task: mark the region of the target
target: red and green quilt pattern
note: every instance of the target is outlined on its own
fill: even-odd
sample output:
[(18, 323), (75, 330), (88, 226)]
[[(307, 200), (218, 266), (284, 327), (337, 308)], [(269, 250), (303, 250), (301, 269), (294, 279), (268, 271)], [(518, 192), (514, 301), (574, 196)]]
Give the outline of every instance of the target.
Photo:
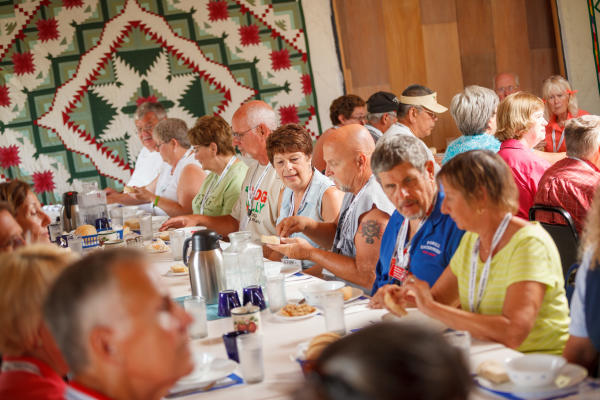
[(215, 113), (229, 121), (239, 105), (251, 98), (262, 99), (274, 107), (283, 123), (294, 122), (303, 124), (316, 136), (320, 132), (301, 3), (292, 0), (0, 0), (0, 179), (18, 178), (29, 182), (44, 204), (60, 202), (61, 193), (76, 188), (81, 181), (97, 181), (100, 187), (120, 187), (130, 177), (136, 157), (142, 146), (136, 134), (133, 115), (138, 103), (149, 98), (156, 99), (168, 108), (168, 115), (184, 119), (190, 126), (199, 116)]

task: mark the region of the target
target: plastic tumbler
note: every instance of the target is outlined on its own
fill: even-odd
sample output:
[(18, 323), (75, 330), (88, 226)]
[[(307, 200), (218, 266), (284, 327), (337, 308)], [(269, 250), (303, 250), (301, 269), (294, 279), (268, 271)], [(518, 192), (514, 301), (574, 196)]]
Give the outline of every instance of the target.
[(253, 333), (237, 336), (237, 344), (242, 375), (246, 383), (256, 383), (261, 382), (264, 378), (263, 354), (262, 341), (262, 335)]
[(240, 303), (237, 291), (233, 290), (224, 290), (219, 292), (218, 311), (218, 316), (225, 317), (231, 317), (231, 309), (238, 307), (240, 307)]
[(344, 313), (344, 301), (342, 292), (335, 290), (337, 291), (325, 291), (314, 295), (319, 308), (323, 311), (325, 318), (326, 331), (333, 332), (343, 335), (346, 333)]
[(150, 240), (153, 238), (152, 221), (152, 215), (148, 213), (146, 213), (139, 218), (140, 228), (140, 233), (142, 236), (144, 240)]
[(188, 330), (190, 337), (194, 339), (203, 338), (208, 336), (207, 323), (206, 306), (205, 299), (200, 296), (189, 296), (184, 299), (184, 308), (193, 318), (193, 322), (189, 325)]
[(265, 309), (266, 305), (261, 287), (258, 285), (254, 285), (243, 288), (243, 305), (250, 303), (254, 305), (259, 307), (261, 311)]
[(275, 313), (285, 306), (287, 301), (286, 298), (285, 287), (284, 283), (285, 277), (283, 274), (278, 274), (271, 276), (267, 277), (266, 289), (267, 291), (269, 303), (269, 309), (271, 312)]
[(185, 238), (185, 231), (177, 230), (169, 232), (169, 236), (170, 246), (173, 258), (176, 261), (183, 259), (183, 246)]

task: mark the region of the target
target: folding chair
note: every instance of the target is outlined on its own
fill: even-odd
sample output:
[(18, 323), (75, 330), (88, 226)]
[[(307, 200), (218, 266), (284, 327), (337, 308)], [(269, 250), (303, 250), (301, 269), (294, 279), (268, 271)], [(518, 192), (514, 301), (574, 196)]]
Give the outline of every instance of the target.
[(539, 222), (548, 232), (553, 239), (558, 249), (560, 254), (564, 278), (568, 279), (568, 272), (571, 265), (577, 262), (579, 243), (579, 237), (572, 218), (568, 212), (562, 208), (558, 207), (542, 205), (536, 204), (529, 209), (529, 221), (536, 221), (535, 217), (537, 211), (544, 211), (558, 214), (563, 217), (568, 225), (552, 224), (543, 222)]

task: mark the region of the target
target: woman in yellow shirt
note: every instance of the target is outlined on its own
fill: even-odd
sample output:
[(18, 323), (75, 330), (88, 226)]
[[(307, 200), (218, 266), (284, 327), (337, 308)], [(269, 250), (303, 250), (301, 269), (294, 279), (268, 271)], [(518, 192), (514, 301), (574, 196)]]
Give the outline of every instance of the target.
[[(469, 331), (476, 338), (498, 342), (523, 352), (540, 352), (560, 354), (568, 337), (569, 312), (565, 292), (560, 257), (552, 238), (538, 223), (532, 223), (513, 215), (518, 210), (518, 193), (509, 168), (499, 156), (489, 151), (475, 150), (457, 156), (444, 165), (437, 177), (446, 194), (442, 204), (442, 212), (450, 214), (459, 228), (468, 231), (463, 237), (449, 265), (433, 287), (413, 277), (402, 287), (390, 285), (382, 295), (389, 293), (395, 302), (404, 306), (417, 306), (424, 314), (439, 320), (452, 329)], [(376, 307), (383, 302), (381, 297), (372, 301)]]

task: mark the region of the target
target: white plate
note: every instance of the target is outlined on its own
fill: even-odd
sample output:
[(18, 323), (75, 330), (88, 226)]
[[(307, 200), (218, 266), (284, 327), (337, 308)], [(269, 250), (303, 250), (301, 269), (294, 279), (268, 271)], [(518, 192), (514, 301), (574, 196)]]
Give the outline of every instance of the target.
[(167, 248), (160, 250), (153, 249), (149, 247), (146, 247), (146, 251), (150, 254), (164, 253), (170, 251), (170, 248), (167, 247)]
[(291, 276), (301, 271), (303, 269), (299, 266), (281, 263), (283, 264), (281, 268), (280, 273), (285, 275), (286, 278)]
[(389, 321), (399, 323), (407, 323), (422, 326), (438, 332), (444, 332), (447, 328), (443, 323), (437, 320), (427, 316), (420, 312), (419, 313), (417, 308), (406, 308), (408, 315), (401, 317), (395, 315), (391, 313), (384, 314), (381, 318), (384, 321)]
[(296, 321), (305, 319), (310, 318), (317, 314), (318, 314), (319, 310), (315, 309), (314, 311), (308, 314), (299, 316), (290, 317), (282, 315), (279, 312), (272, 314), (274, 317), (282, 321)]
[(163, 274), (163, 276), (168, 277), (173, 277), (188, 276), (189, 273), (187, 272), (173, 272), (170, 270)]
[(206, 353), (194, 354), (194, 358), (196, 362), (194, 371), (190, 374), (180, 379), (170, 391), (171, 393), (186, 390), (193, 388), (199, 388), (206, 387), (217, 381), (226, 377), (235, 371), (238, 365), (236, 362), (228, 359), (215, 358), (211, 355)]
[(567, 394), (573, 391), (575, 386), (584, 380), (587, 376), (587, 372), (585, 368), (575, 364), (567, 364), (560, 370), (558, 375), (564, 375), (571, 378), (570, 384), (563, 388), (556, 387), (554, 383), (539, 387), (518, 387), (512, 382), (508, 382), (500, 384), (495, 384), (485, 379), (478, 376), (474, 378), (478, 386), (487, 391), (496, 392), (502, 396), (511, 395), (525, 399), (531, 400), (548, 398)]
[(348, 303), (359, 298), (360, 297), (364, 294), (363, 290), (353, 287), (352, 286), (352, 291), (351, 296), (349, 299), (345, 300), (345, 303)]

